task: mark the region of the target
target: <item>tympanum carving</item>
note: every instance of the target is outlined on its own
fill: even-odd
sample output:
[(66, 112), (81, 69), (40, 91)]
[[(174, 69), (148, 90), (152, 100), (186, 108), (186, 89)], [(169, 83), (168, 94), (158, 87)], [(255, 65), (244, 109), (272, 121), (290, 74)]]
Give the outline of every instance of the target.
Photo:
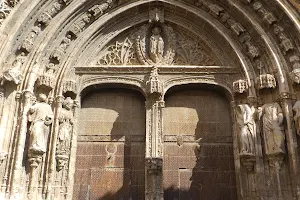
[(141, 27), (140, 29), (136, 34), (136, 50), (137, 56), (139, 60), (142, 64), (151, 65), (157, 64), (166, 65), (171, 65), (174, 61), (176, 46), (176, 36), (172, 27), (162, 24), (156, 25), (148, 24)]

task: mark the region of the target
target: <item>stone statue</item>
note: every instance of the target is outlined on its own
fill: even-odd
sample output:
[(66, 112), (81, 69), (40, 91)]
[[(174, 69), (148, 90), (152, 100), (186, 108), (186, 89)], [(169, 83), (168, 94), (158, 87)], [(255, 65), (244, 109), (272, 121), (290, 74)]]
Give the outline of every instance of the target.
[(297, 132), (298, 135), (300, 135), (300, 101), (298, 101), (294, 104), (293, 109), (295, 112), (295, 114), (294, 119)]
[(25, 53), (23, 51), (16, 59), (13, 63), (13, 67), (3, 72), (3, 76), (5, 80), (9, 81), (13, 81), (15, 84), (19, 84), (22, 81), (23, 77), (21, 74), (21, 68), (24, 63), (25, 63), (26, 59)]
[(57, 145), (57, 154), (62, 155), (68, 155), (70, 151), (70, 143), (72, 130), (73, 122), (74, 124), (73, 118), (73, 114), (72, 110), (73, 104), (73, 100), (69, 97), (67, 97), (63, 102), (63, 108), (60, 113), (59, 116), (59, 129)]
[(238, 104), (236, 111), (236, 115), (237, 125), (239, 130), (240, 144), (240, 153), (243, 154), (249, 154), (253, 155), (255, 154), (254, 143), (254, 139), (256, 135), (256, 130), (255, 115), (256, 111), (253, 105), (251, 108), (248, 104), (240, 104), (239, 106)]
[(153, 62), (158, 63), (162, 61), (164, 50), (164, 41), (161, 35), (161, 28), (156, 26), (152, 30), (152, 36), (150, 38), (150, 49), (149, 54), (150, 52), (150, 58), (151, 58)]
[(30, 134), (29, 151), (42, 154), (46, 152), (46, 143), (49, 132), (49, 127), (52, 122), (53, 118), (53, 113), (50, 105), (46, 102), (47, 98), (45, 94), (40, 94), (38, 98), (39, 102), (35, 104), (30, 108), (29, 113), (28, 119), (31, 123), (30, 130)]
[(266, 154), (269, 155), (273, 155), (284, 154), (285, 152), (284, 141), (285, 143), (285, 137), (283, 121), (283, 115), (282, 110), (279, 104), (277, 103), (269, 103), (271, 104), (266, 104), (259, 108), (259, 112), (260, 118), (262, 115), (263, 129), (263, 136)]

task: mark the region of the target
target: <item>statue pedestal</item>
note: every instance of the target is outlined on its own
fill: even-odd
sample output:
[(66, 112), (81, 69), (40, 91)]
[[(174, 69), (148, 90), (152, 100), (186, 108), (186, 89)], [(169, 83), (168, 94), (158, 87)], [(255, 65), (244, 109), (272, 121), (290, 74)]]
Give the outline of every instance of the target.
[(58, 171), (59, 171), (64, 168), (64, 167), (68, 161), (69, 160), (69, 156), (67, 155), (56, 155), (57, 166), (56, 166)]
[(251, 171), (253, 171), (256, 161), (256, 158), (254, 154), (248, 154), (242, 153), (241, 155), (240, 153), (240, 158), (241, 162), (246, 169), (250, 172)]

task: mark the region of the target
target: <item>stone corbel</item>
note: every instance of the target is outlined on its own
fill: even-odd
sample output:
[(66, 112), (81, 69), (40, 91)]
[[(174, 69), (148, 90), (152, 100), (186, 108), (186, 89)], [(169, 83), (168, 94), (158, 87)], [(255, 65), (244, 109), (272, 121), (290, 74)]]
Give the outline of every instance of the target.
[(254, 168), (256, 161), (256, 156), (252, 154), (240, 154), (240, 158), (241, 162), (246, 169), (250, 172), (254, 170)]
[(30, 149), (29, 148), (28, 156), (28, 160), (30, 167), (35, 168), (37, 168), (38, 167), (42, 160), (42, 158), (44, 154), (44, 152), (34, 151)]
[(277, 170), (280, 171), (284, 158), (284, 153), (279, 153), (277, 154), (267, 155), (267, 158), (269, 162), (269, 166), (277, 171)]
[(56, 167), (58, 171), (62, 170), (66, 165), (67, 164), (69, 159), (69, 155), (56, 155)]

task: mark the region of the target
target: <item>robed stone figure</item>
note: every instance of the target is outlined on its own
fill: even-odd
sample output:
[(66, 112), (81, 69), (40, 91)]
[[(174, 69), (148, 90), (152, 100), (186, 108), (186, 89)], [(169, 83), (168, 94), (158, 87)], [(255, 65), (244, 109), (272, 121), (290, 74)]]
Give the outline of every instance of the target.
[(162, 61), (163, 57), (164, 49), (164, 41), (161, 35), (161, 28), (159, 27), (154, 27), (152, 30), (152, 34), (150, 38), (150, 47), (149, 54), (150, 52), (150, 57), (154, 63), (158, 63)]
[(284, 119), (281, 107), (278, 103), (269, 103), (271, 104), (266, 104), (259, 108), (260, 116), (262, 116), (263, 128), (263, 136), (266, 154), (269, 155), (276, 155), (280, 154), (285, 153), (285, 146), (284, 148), (285, 137), (283, 119)]
[(255, 154), (254, 143), (254, 139), (256, 135), (256, 129), (255, 116), (256, 110), (253, 106), (251, 107), (247, 104), (241, 104), (237, 106), (236, 113), (237, 127), (239, 132), (240, 144), (240, 154), (246, 154), (253, 155)]
[(294, 118), (294, 119), (297, 132), (298, 135), (300, 135), (300, 101), (298, 101), (294, 104), (293, 109), (295, 113)]
[(38, 102), (35, 104), (30, 108), (29, 113), (28, 119), (31, 123), (29, 131), (30, 135), (29, 136), (29, 151), (31, 152), (38, 153), (42, 154), (46, 152), (46, 145), (47, 139), (49, 132), (49, 127), (51, 124), (53, 120), (53, 113), (50, 105), (46, 102), (47, 98), (45, 94), (40, 94), (38, 98)]

